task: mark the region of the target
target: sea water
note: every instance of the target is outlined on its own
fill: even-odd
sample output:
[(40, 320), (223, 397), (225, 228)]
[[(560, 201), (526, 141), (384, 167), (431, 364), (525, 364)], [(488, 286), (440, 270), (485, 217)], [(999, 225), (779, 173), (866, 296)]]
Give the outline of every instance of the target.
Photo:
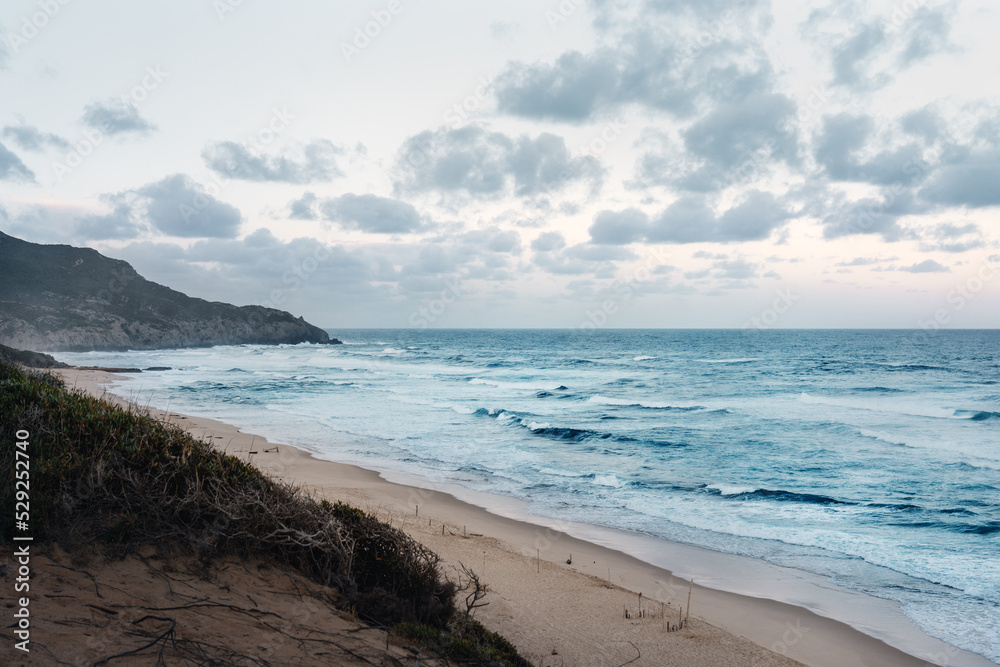
[(1000, 331), (331, 330), (345, 345), (242, 346), (147, 352), (63, 354), (58, 357), (78, 365), (171, 366), (173, 371), (142, 374), (116, 391), (177, 411), (220, 418), (277, 441), (305, 447), (326, 457), (522, 499), (536, 515), (625, 529), (811, 571), (838, 584), (900, 603), (905, 614), (932, 636), (1000, 662)]

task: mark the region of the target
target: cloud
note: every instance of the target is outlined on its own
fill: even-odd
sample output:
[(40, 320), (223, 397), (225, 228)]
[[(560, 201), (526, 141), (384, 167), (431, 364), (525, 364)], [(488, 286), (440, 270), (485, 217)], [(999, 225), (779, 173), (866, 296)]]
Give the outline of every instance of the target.
[(318, 206), (324, 217), (347, 228), (373, 233), (391, 234), (412, 232), (421, 227), (420, 215), (412, 205), (398, 200), (379, 197), (371, 194), (357, 195), (349, 193), (338, 197), (325, 200)]
[(931, 259), (929, 259), (922, 262), (916, 263), (908, 267), (902, 267), (898, 270), (913, 273), (935, 273), (950, 272), (950, 269)]
[(346, 313), (358, 314), (381, 300), (380, 288), (372, 285), (372, 281), (394, 278), (381, 272), (379, 256), (366, 249), (347, 249), (342, 246), (325, 244), (313, 238), (296, 238), (286, 242), (276, 238), (266, 229), (259, 229), (242, 239), (201, 239), (185, 247), (172, 243), (134, 242), (113, 251), (112, 255), (129, 261), (144, 277), (194, 296), (238, 304), (262, 304), (302, 314), (317, 324), (335, 324), (331, 321), (323, 321), (321, 313), (336, 310), (338, 319)]
[(925, 212), (928, 206), (918, 202), (911, 191), (900, 190), (898, 194), (888, 189), (880, 199), (866, 198), (830, 206), (821, 216), (825, 238), (831, 239), (860, 234), (881, 234), (886, 241), (899, 241), (903, 236), (903, 231), (897, 223), (900, 218)]
[[(924, 159), (924, 147), (913, 142), (873, 154), (865, 161), (857, 156), (866, 151), (873, 142), (875, 123), (871, 117), (842, 113), (824, 118), (822, 130), (816, 142), (815, 157), (817, 162), (834, 181), (845, 181), (866, 182), (880, 185), (909, 184), (926, 176), (927, 165)], [(904, 118), (904, 125), (921, 134), (927, 134), (932, 131), (931, 118), (925, 115), (916, 114)]]
[(673, 179), (673, 183), (683, 188), (699, 191), (713, 190), (744, 180), (760, 171), (760, 164), (782, 162), (793, 166), (798, 160), (798, 139), (793, 123), (796, 111), (795, 104), (785, 95), (766, 93), (752, 93), (731, 104), (721, 104), (701, 118), (683, 132), (684, 143), (689, 155), (695, 157), (700, 164), (699, 168), (679, 178)]
[(973, 223), (961, 225), (950, 223), (941, 223), (922, 230), (914, 231), (913, 236), (921, 240), (920, 249), (925, 252), (937, 251), (955, 253), (966, 252), (970, 250), (986, 247), (986, 238), (979, 226)]
[(7, 126), (3, 128), (2, 136), (10, 139), (24, 150), (38, 152), (42, 151), (47, 147), (59, 149), (70, 149), (70, 143), (58, 135), (51, 133), (44, 133), (33, 126), (22, 124), (17, 126)]
[(980, 208), (1000, 205), (1000, 148), (995, 147), (990, 149), (965, 149), (957, 152), (947, 158), (946, 163), (936, 170), (919, 193), (921, 197), (932, 203), (973, 208)]
[(513, 115), (539, 119), (581, 121), (588, 119), (604, 107), (611, 105), (620, 86), (621, 74), (614, 54), (608, 50), (586, 55), (577, 51), (562, 54), (551, 66), (538, 64), (532, 65), (517, 63), (509, 65), (496, 81), (496, 94), (500, 111)]
[(466, 232), (459, 237), (460, 242), (471, 249), (477, 249), (495, 253), (514, 255), (519, 255), (522, 250), (520, 236), (516, 231), (495, 229), (479, 229)]
[(544, 232), (537, 237), (531, 244), (532, 250), (547, 252), (563, 248), (566, 244), (564, 236), (558, 232)]
[(238, 234), (243, 218), (237, 209), (199, 190), (193, 180), (182, 174), (176, 174), (132, 191), (138, 196), (150, 224), (156, 229), (170, 236), (192, 238), (233, 238)]
[(613, 276), (616, 262), (635, 258), (635, 254), (622, 247), (596, 245), (585, 243), (568, 246), (562, 234), (558, 232), (547, 232), (533, 243), (534, 254), (532, 260), (535, 265), (547, 272), (562, 275), (574, 275), (591, 274), (595, 277), (608, 278)]
[(718, 278), (733, 280), (744, 280), (756, 277), (759, 269), (758, 265), (749, 261), (742, 257), (738, 257), (734, 259), (715, 262), (712, 266), (716, 269), (715, 276)]
[(591, 241), (596, 244), (621, 245), (641, 241), (652, 243), (725, 243), (764, 240), (788, 221), (798, 215), (790, 210), (772, 194), (754, 190), (748, 193), (742, 202), (717, 215), (702, 196), (685, 196), (674, 202), (654, 219), (636, 209), (627, 209), (619, 212), (605, 211), (598, 213), (590, 229)]
[(141, 117), (135, 105), (116, 100), (109, 100), (105, 102), (95, 102), (84, 108), (83, 123), (109, 136), (128, 133), (146, 134), (156, 129), (156, 126)]
[[(936, 54), (955, 49), (950, 39), (951, 22), (956, 12), (957, 2), (935, 7), (920, 6), (925, 2), (899, 3), (877, 7), (869, 0), (843, 0), (811, 12), (803, 27), (803, 36), (831, 59), (833, 85), (845, 87), (858, 92), (866, 92), (884, 88), (900, 73)], [(873, 15), (873, 10), (885, 10)]]
[(752, 92), (766, 94), (774, 83), (771, 68), (758, 45), (735, 41), (723, 27), (704, 45), (692, 42), (690, 37), (704, 28), (699, 22), (677, 21), (668, 15), (660, 22), (651, 22), (648, 14), (640, 12), (627, 19), (628, 25), (611, 40), (615, 43), (587, 53), (567, 51), (550, 63), (511, 62), (496, 80), (495, 94), (500, 112), (532, 119), (583, 122), (632, 105), (685, 118), (695, 115), (704, 102), (706, 107), (728, 100), (735, 102)]
[(106, 240), (111, 239), (122, 240), (136, 238), (146, 227), (134, 218), (132, 207), (123, 196), (113, 196), (105, 198), (114, 207), (110, 213), (103, 215), (86, 215), (78, 218), (74, 227), (75, 234), (80, 238), (87, 240)]
[(313, 220), (318, 218), (315, 209), (319, 198), (312, 192), (305, 192), (300, 198), (289, 203), (290, 213), (290, 217), (294, 219), (307, 220)]
[(35, 182), (35, 175), (33, 171), (27, 167), (19, 157), (0, 143), (0, 180), (7, 180)]
[(336, 162), (336, 156), (343, 153), (343, 149), (324, 139), (316, 139), (301, 147), (297, 154), (271, 156), (263, 155), (243, 144), (228, 141), (209, 144), (201, 154), (207, 166), (218, 173), (234, 179), (258, 182), (280, 182), (302, 184), (318, 181), (329, 181), (344, 174)]
[(933, 7), (922, 6), (916, 10), (908, 26), (906, 46), (898, 59), (903, 66), (909, 66), (927, 58), (937, 53), (954, 50), (954, 44), (950, 41), (951, 22), (956, 12), (956, 5), (951, 5), (940, 7)]
[(885, 27), (878, 23), (860, 24), (854, 33), (835, 46), (832, 51), (832, 62), (834, 74), (833, 84), (856, 88), (878, 88), (888, 82), (888, 76), (882, 73), (874, 76), (867, 75), (867, 67), (886, 42)]
[(514, 139), (500, 132), (490, 132), (481, 126), (471, 125), (460, 128), (426, 131), (408, 139), (400, 149), (397, 165), (397, 189), (404, 192), (459, 192), (474, 196), (493, 197), (513, 192), (516, 196), (530, 196), (560, 191), (573, 182), (589, 182), (594, 193), (602, 184), (603, 170), (598, 160), (592, 156), (572, 157), (561, 137), (545, 132), (533, 139), (525, 134)]
[(873, 265), (895, 260), (896, 258), (881, 259), (881, 258), (858, 257), (852, 260), (837, 263), (837, 266), (842, 266), (846, 267), (851, 266), (866, 266)]

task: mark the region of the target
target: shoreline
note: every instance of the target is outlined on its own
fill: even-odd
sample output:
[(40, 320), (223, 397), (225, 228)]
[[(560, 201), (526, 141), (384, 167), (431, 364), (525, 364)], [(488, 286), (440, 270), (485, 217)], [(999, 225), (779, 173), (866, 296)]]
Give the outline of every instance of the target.
[[(644, 535), (590, 525), (556, 521), (529, 513), (525, 502), (473, 491), (457, 485), (433, 485), (422, 479), (331, 461), (301, 448), (270, 442), (224, 422), (150, 408), (153, 412), (234, 455), (241, 455), (274, 477), (301, 486), (317, 496), (346, 500), (401, 527), (452, 565), (464, 558), (496, 592), (493, 605), (480, 609), (479, 619), (514, 642), (530, 660), (547, 654), (571, 659), (577, 640), (601, 647), (607, 659), (636, 656), (627, 650), (629, 632), (638, 628), (643, 641), (654, 641), (662, 620), (622, 618), (622, 600), (635, 613), (640, 592), (656, 614), (662, 600), (669, 618), (687, 604), (688, 576), (696, 580), (691, 589), (692, 624), (683, 633), (659, 633), (664, 641), (721, 633), (735, 639), (746, 638), (779, 660), (768, 661), (762, 656), (734, 664), (793, 664), (782, 656), (810, 665), (993, 665), (990, 660), (928, 636), (906, 618), (898, 604), (838, 587), (818, 575)], [(552, 609), (526, 613), (515, 590), (526, 585), (525, 597), (542, 582), (566, 575), (575, 584), (618, 592), (616, 612), (596, 624), (603, 638), (587, 633), (568, 641), (565, 628), (579, 626), (579, 618), (554, 619)], [(105, 386), (131, 379), (95, 370), (72, 369), (57, 371), (70, 386), (123, 403), (130, 401), (106, 391)], [(493, 560), (504, 560), (506, 570), (519, 569), (511, 581), (503, 580)], [(569, 664), (588, 664), (576, 658)]]

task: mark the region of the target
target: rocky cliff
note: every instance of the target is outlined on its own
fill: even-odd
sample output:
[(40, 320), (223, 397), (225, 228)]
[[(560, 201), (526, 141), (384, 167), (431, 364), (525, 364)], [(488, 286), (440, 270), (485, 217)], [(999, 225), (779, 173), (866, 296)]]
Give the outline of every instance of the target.
[(14, 238), (0, 232), (0, 342), (15, 348), (54, 351), (153, 349), (239, 344), (334, 343), (326, 332), (284, 311), (257, 306), (238, 306), (195, 298), (142, 278), (127, 262), (108, 258), (92, 249), (60, 245), (39, 245)]

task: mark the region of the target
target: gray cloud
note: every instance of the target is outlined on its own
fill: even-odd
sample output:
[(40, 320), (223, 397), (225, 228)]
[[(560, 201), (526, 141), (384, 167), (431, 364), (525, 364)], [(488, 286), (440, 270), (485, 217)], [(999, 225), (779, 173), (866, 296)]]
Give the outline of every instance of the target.
[[(817, 162), (833, 180), (866, 182), (881, 185), (890, 185), (895, 183), (910, 184), (926, 175), (927, 165), (923, 159), (924, 147), (912, 142), (898, 147), (881, 151), (862, 161), (857, 154), (864, 152), (873, 142), (875, 123), (870, 116), (855, 116), (845, 113), (824, 117), (823, 128), (815, 146), (815, 157)], [(931, 117), (919, 114), (904, 117), (904, 124), (916, 132), (925, 134), (932, 131)]]
[(0, 180), (9, 180), (35, 182), (35, 173), (26, 166), (20, 158), (0, 143)]
[(714, 190), (754, 176), (765, 161), (769, 164), (781, 162), (792, 165), (798, 162), (798, 137), (793, 124), (796, 108), (793, 102), (784, 95), (753, 93), (731, 104), (721, 104), (689, 127), (683, 134), (685, 145), (689, 155), (698, 159), (700, 166), (694, 171), (672, 180), (674, 184), (687, 189), (699, 191)]
[(762, 240), (769, 238), (773, 232), (798, 215), (790, 210), (772, 194), (753, 190), (743, 201), (717, 216), (703, 196), (686, 196), (677, 200), (654, 219), (635, 209), (628, 209), (619, 212), (603, 211), (596, 216), (594, 224), (590, 227), (591, 241), (596, 244), (620, 245), (640, 241), (677, 244), (706, 242), (723, 243)]
[(107, 135), (114, 135), (128, 133), (144, 134), (155, 130), (156, 126), (141, 117), (136, 106), (117, 100), (109, 100), (105, 102), (95, 102), (85, 107), (83, 118), (85, 124)]
[[(830, 53), (833, 73), (833, 84), (861, 92), (876, 90), (884, 87), (898, 74), (937, 53), (955, 49), (950, 39), (951, 22), (955, 14), (956, 3), (937, 7), (920, 6), (926, 3), (897, 3), (889, 7), (883, 5), (884, 13), (872, 16), (873, 3), (856, 0), (842, 0), (812, 12), (804, 25), (804, 36), (822, 49)], [(895, 63), (895, 69), (887, 63)]]
[(735, 101), (753, 92), (767, 94), (773, 82), (770, 65), (756, 56), (759, 50), (718, 34), (705, 47), (685, 48), (687, 34), (671, 20), (651, 27), (647, 16), (640, 13), (623, 33), (616, 37), (616, 45), (589, 53), (571, 51), (563, 54), (551, 63), (512, 63), (497, 77), (495, 92), (500, 112), (528, 118), (580, 122), (628, 105), (635, 105), (685, 118), (694, 115), (702, 102)]
[(931, 259), (930, 259), (917, 263), (907, 267), (902, 267), (898, 270), (913, 273), (933, 273), (950, 272), (950, 269)]
[(473, 249), (480, 249), (495, 253), (500, 253), (514, 255), (520, 254), (522, 248), (519, 234), (515, 231), (511, 230), (487, 229), (469, 230), (458, 238), (461, 243)]
[(875, 54), (884, 47), (886, 40), (885, 27), (877, 23), (861, 24), (856, 31), (833, 48), (832, 55), (834, 75), (833, 84), (856, 88), (877, 88), (888, 82), (889, 77), (883, 73), (872, 76), (867, 73), (867, 67)]
[(238, 209), (199, 190), (193, 180), (182, 174), (175, 174), (157, 182), (148, 184), (134, 191), (140, 198), (149, 222), (155, 229), (172, 236), (203, 238), (234, 238), (238, 233), (243, 219)]
[(986, 246), (986, 239), (980, 227), (973, 223), (961, 225), (950, 223), (941, 223), (914, 233), (914, 237), (921, 240), (920, 249), (925, 252), (936, 251), (955, 253), (960, 253), (981, 248)]
[(48, 147), (60, 149), (70, 149), (70, 143), (55, 133), (44, 133), (33, 126), (22, 124), (17, 126), (7, 126), (3, 128), (2, 136), (10, 139), (21, 148), (25, 150), (39, 152)]
[(901, 217), (922, 213), (927, 210), (926, 205), (919, 204), (911, 191), (901, 191), (898, 195), (888, 189), (880, 199), (868, 198), (833, 205), (822, 214), (822, 222), (824, 226), (824, 237), (830, 239), (861, 234), (881, 234), (886, 241), (897, 241), (903, 238), (903, 232), (897, 223)]
[(225, 176), (241, 180), (260, 182), (281, 182), (302, 184), (317, 181), (328, 181), (335, 177), (344, 175), (336, 162), (336, 157), (344, 151), (326, 139), (315, 139), (301, 148), (301, 155), (295, 156), (280, 155), (276, 156), (261, 155), (254, 149), (250, 149), (245, 145), (229, 141), (210, 144), (202, 151), (202, 157), (209, 168)]
[(715, 262), (712, 266), (716, 269), (715, 276), (719, 278), (731, 280), (744, 280), (756, 277), (759, 269), (758, 265), (749, 261), (742, 257)]
[(920, 196), (930, 202), (938, 204), (963, 206), (978, 208), (1000, 205), (1000, 148), (995, 147), (988, 149), (965, 149), (954, 152), (946, 158), (945, 164), (936, 169), (920, 192)]
[(77, 219), (74, 229), (76, 236), (86, 240), (127, 239), (137, 238), (145, 226), (136, 220), (131, 206), (123, 196), (113, 196), (106, 199), (113, 205), (113, 209), (110, 213), (103, 215), (85, 215)]
[(537, 237), (531, 244), (531, 250), (546, 252), (556, 250), (565, 247), (566, 243), (562, 234), (558, 232), (544, 232)]
[(405, 233), (416, 231), (421, 225), (420, 215), (412, 205), (398, 200), (379, 197), (371, 194), (357, 195), (350, 193), (338, 197), (325, 200), (319, 205), (320, 210), (325, 218), (349, 228), (372, 233)]
[(954, 46), (950, 39), (951, 23), (956, 8), (953, 4), (945, 7), (919, 7), (915, 12), (909, 24), (906, 45), (899, 59), (902, 65), (908, 66), (925, 59), (934, 54), (954, 49)]
[(532, 261), (538, 267), (547, 272), (560, 275), (572, 275), (591, 274), (599, 278), (608, 278), (613, 276), (615, 262), (634, 258), (635, 254), (623, 247), (605, 246), (583, 243), (569, 246), (560, 232), (546, 232), (533, 242), (532, 247), (534, 251)]
[(294, 219), (309, 220), (317, 219), (317, 215), (315, 209), (319, 198), (312, 192), (306, 192), (298, 199), (289, 203), (290, 213), (290, 217)]
[(544, 133), (533, 139), (526, 135), (514, 138), (473, 125), (455, 129), (442, 129), (424, 132), (408, 139), (401, 148), (397, 165), (398, 178), (396, 187), (403, 192), (461, 192), (475, 196), (499, 196), (510, 191), (519, 196), (530, 196), (560, 191), (573, 182), (590, 182), (592, 191), (596, 192), (602, 184), (603, 170), (598, 160), (592, 156), (572, 157), (561, 137)]
[[(367, 250), (327, 245), (313, 238), (297, 238), (287, 242), (277, 239), (267, 229), (259, 229), (242, 239), (208, 239), (196, 241), (187, 248), (171, 243), (134, 242), (110, 253), (131, 263), (145, 277), (194, 296), (240, 304), (262, 304), (291, 311), (321, 325), (336, 325), (346, 313), (353, 316), (364, 315), (386, 296), (381, 288), (373, 286), (370, 282), (395, 277), (381, 273), (379, 258)], [(337, 322), (331, 321), (331, 309), (337, 312)]]
[(873, 265), (895, 260), (895, 257), (885, 259), (864, 257), (860, 257), (849, 261), (837, 263), (837, 266), (842, 266), (846, 267), (855, 266), (866, 266)]
[(574, 51), (563, 54), (550, 66), (538, 64), (528, 65), (519, 63), (511, 64), (498, 79), (496, 93), (500, 110), (509, 114), (531, 118), (581, 121), (589, 118), (603, 108), (612, 104), (620, 84), (621, 73), (614, 54), (608, 50), (587, 55)]

